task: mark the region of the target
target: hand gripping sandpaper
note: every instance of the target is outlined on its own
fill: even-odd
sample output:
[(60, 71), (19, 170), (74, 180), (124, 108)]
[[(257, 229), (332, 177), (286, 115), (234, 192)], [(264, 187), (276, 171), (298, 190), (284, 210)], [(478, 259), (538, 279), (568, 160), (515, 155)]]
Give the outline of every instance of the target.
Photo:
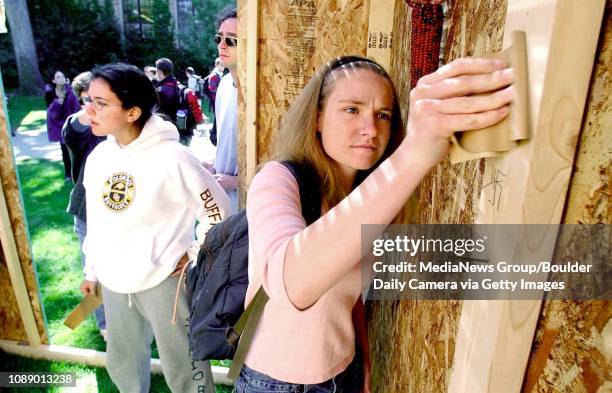
[(86, 295), (80, 303), (75, 308), (65, 320), (63, 324), (71, 329), (75, 329), (86, 317), (103, 303), (100, 284), (98, 284), (95, 293)]
[(504, 59), (514, 70), (514, 99), (510, 106), (510, 114), (502, 121), (486, 128), (475, 130), (455, 132), (451, 137), (450, 159), (452, 164), (485, 157), (499, 157), (529, 138), (530, 133), (529, 126), (529, 82), (527, 64), (526, 36), (524, 31), (512, 31), (512, 45), (504, 51), (482, 57)]

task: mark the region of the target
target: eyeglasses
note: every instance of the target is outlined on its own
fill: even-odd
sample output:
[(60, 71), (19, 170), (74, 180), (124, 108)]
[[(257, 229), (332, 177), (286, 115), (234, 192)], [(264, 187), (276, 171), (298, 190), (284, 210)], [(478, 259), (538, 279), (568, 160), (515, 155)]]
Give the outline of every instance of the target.
[(228, 36), (224, 36), (220, 34), (216, 34), (214, 38), (214, 42), (218, 45), (224, 40), (225, 44), (229, 47), (236, 47), (238, 44), (238, 40), (236, 37)]
[(81, 99), (84, 105), (92, 105), (95, 110), (100, 111), (109, 106), (122, 106), (122, 104), (110, 104), (100, 99), (96, 98), (92, 98), (88, 96), (82, 96)]

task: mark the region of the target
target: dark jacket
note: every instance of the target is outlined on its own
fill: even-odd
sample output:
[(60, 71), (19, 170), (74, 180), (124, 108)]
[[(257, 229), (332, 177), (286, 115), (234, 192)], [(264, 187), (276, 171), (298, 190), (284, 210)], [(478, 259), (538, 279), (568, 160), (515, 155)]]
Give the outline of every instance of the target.
[(167, 116), (174, 123), (176, 123), (176, 113), (179, 108), (179, 94), (178, 83), (174, 76), (169, 75), (158, 83), (156, 89), (158, 93), (160, 105), (159, 106), (159, 111)]
[(81, 125), (76, 118), (76, 114), (72, 114), (68, 119), (64, 125), (62, 132), (63, 137), (68, 148), (71, 160), (71, 175), (75, 185), (71, 192), (67, 212), (71, 213), (83, 221), (86, 221), (86, 212), (85, 191), (83, 182), (85, 163), (89, 154), (98, 144), (106, 139), (106, 137), (99, 137), (94, 135), (91, 131), (91, 127)]

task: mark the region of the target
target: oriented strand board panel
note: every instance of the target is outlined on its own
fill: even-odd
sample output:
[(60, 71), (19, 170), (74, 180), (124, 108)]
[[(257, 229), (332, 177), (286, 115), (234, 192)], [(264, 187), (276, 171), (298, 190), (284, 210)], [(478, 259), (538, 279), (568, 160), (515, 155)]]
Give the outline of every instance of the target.
[[(27, 290), (36, 323), (42, 342), (47, 344), (48, 340), (46, 333), (44, 317), (39, 297), (38, 284), (32, 260), (32, 254), (30, 249), (23, 207), (10, 140), (10, 134), (3, 100), (0, 100), (0, 176), (1, 190), (4, 194), (19, 258)], [(22, 321), (7, 267), (7, 254), (4, 250), (4, 243), (0, 255), (0, 338), (12, 340), (27, 340), (25, 329)]]
[[(524, 393), (539, 393), (559, 391), (576, 392), (591, 392), (612, 391), (612, 348), (609, 343), (612, 339), (612, 303), (603, 301), (575, 302), (546, 301), (539, 320), (525, 381)], [(594, 70), (571, 182), (564, 220), (568, 224), (610, 224), (612, 220), (612, 210), (609, 202), (612, 174), (612, 139), (609, 134), (612, 117), (609, 94), (612, 89), (611, 72), (612, 66), (612, 0), (608, 0), (606, 14), (600, 39), (596, 64)]]
[[(368, 24), (369, 1), (365, 0), (294, 0), (288, 1), (258, 0), (259, 13), (257, 91), (257, 152), (258, 164), (266, 161), (267, 153), (282, 116), (314, 72), (320, 65), (337, 56), (348, 54), (365, 55)], [(238, 151), (239, 155), (239, 171), (242, 180), (241, 189), (246, 190), (246, 182), (242, 175), (246, 172), (244, 137), (246, 125), (245, 103), (240, 101), (244, 96), (246, 88), (242, 82), (246, 76), (246, 45), (241, 44), (247, 40), (243, 33), (248, 30), (246, 23), (247, 0), (239, 0), (239, 34), (241, 41), (239, 56), (239, 71), (242, 93), (239, 99), (239, 123), (240, 143)]]
[[(422, 182), (415, 193), (415, 198), (419, 203), (411, 209), (414, 213), (411, 221), (418, 223), (473, 223), (477, 215), (481, 189), (488, 183), (484, 176), (484, 160), (474, 160), (469, 162), (453, 165), (446, 161), (438, 165)], [(453, 2), (447, 17), (449, 23), (444, 51), (444, 61), (447, 63), (457, 58), (492, 53), (501, 50), (506, 12), (507, 0), (458, 0)], [(402, 105), (408, 110), (407, 92)]]
[(262, 0), (260, 4), (260, 16), (265, 15), (265, 23), (261, 23), (260, 30), (258, 101), (258, 149), (260, 160), (265, 157), (273, 136), (277, 131), (281, 117), (317, 68), (322, 64), (337, 56), (347, 54), (365, 54), (366, 44), (368, 8), (365, 0), (328, 1), (322, 0), (298, 1), (286, 1)]
[[(445, 392), (451, 369), (460, 310), (460, 301), (429, 301), (413, 302), (403, 301), (399, 302), (372, 302), (370, 312), (370, 342), (373, 359), (373, 387), (375, 392)], [(447, 161), (439, 165), (424, 180), (418, 188), (408, 209), (412, 213), (409, 222), (422, 223), (473, 223), (477, 212), (481, 189), (484, 182), (484, 159), (451, 166)], [(506, 0), (459, 0), (454, 2), (448, 16), (449, 22), (445, 62), (464, 56), (491, 53), (501, 49), (506, 8)], [(409, 87), (409, 58), (410, 10), (403, 1), (396, 3), (391, 72), (397, 87), (405, 121), (407, 117)]]
[(406, 123), (408, 111), (408, 107), (410, 88), (410, 24), (411, 8), (407, 4), (405, 0), (396, 0), (395, 5), (392, 35), (391, 58), (391, 63), (388, 71), (395, 85), (398, 98), (401, 103), (402, 118)]
[(572, 177), (564, 222), (569, 223), (585, 223), (590, 224), (599, 223), (612, 224), (612, 206), (609, 202), (612, 178), (612, 138), (610, 133), (612, 122), (612, 111), (610, 99), (612, 88), (612, 0), (608, 0), (598, 49), (598, 53), (590, 89), (585, 115)]
[(248, 0), (237, 0), (238, 22), (237, 31), (239, 40), (238, 51), (238, 76), (240, 84), (238, 90), (238, 136), (237, 140), (238, 170), (238, 194), (239, 208), (244, 208), (246, 203), (246, 197), (247, 183), (246, 179), (247, 167), (246, 143), (247, 139), (246, 100), (246, 88), (247, 73), (246, 69), (247, 57), (247, 37), (246, 33), (247, 23), (247, 16)]

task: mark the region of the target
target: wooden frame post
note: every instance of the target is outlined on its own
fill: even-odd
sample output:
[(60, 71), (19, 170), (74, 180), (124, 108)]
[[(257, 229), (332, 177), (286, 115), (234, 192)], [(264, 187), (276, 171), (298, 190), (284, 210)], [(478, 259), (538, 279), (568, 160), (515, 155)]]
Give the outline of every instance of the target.
[(27, 289), (22, 271), (16, 244), (13, 235), (5, 197), (3, 190), (0, 193), (0, 242), (6, 258), (7, 267), (13, 288), (26, 334), (30, 345), (35, 347), (41, 345), (41, 339), (35, 319)]
[(368, 36), (366, 42), (367, 46), (366, 55), (380, 63), (389, 73), (391, 61), (391, 48), (393, 37), (393, 26), (395, 6), (395, 0), (381, 0), (375, 1), (371, 0), (369, 8)]
[[(8, 273), (10, 278), (22, 321), (28, 341), (31, 346), (37, 346), (41, 345), (41, 337), (39, 333), (27, 288), (23, 274), (11, 223), (3, 187), (0, 186), (0, 241), (6, 260)], [(9, 127), (5, 109), (4, 90), (1, 72), (0, 75), (0, 132), (10, 135)]]
[[(556, 224), (560, 223), (570, 176), (594, 59), (605, 0), (582, 2), (571, 0), (508, 0), (508, 5), (504, 36), (506, 48), (513, 29), (527, 32), (527, 41), (532, 135), (528, 141), (512, 151), (506, 157), (486, 159), (485, 184), (482, 190), (477, 223), (498, 224)], [(464, 301), (456, 344), (453, 369), (448, 388), (449, 393), (473, 392), (512, 393), (520, 391), (539, 315), (542, 300)], [(545, 250), (552, 257), (552, 250)]]
[(248, 185), (256, 173), (257, 165), (257, 84), (258, 60), (258, 45), (259, 31), (258, 27), (259, 13), (259, 9), (258, 0), (247, 0), (247, 23), (246, 34), (247, 47), (246, 70), (246, 172), (246, 185)]
[[(11, 222), (4, 189), (0, 183), (0, 241), (3, 253), (6, 259), (7, 268), (21, 318), (28, 341), (31, 346), (37, 346), (41, 345), (42, 341), (40, 333), (38, 329), (34, 313), (23, 273)], [(0, 74), (0, 133), (6, 133), (8, 139), (10, 134), (8, 119), (4, 97), (4, 89), (1, 71)], [(13, 153), (9, 145), (7, 155)]]

